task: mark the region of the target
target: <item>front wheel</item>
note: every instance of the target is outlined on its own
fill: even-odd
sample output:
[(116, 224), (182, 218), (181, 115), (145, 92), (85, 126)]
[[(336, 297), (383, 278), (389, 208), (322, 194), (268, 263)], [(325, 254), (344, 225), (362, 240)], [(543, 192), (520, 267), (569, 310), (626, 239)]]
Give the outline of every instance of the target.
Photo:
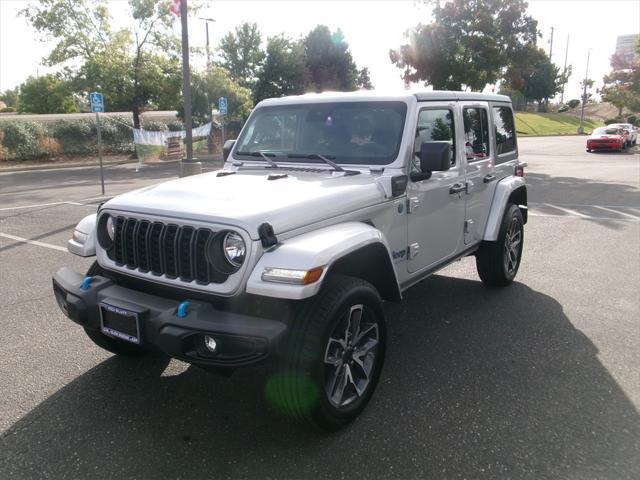
[(479, 276), (484, 283), (491, 286), (505, 286), (511, 283), (517, 274), (521, 261), (523, 249), (524, 231), (522, 213), (516, 204), (508, 204), (503, 218), (497, 240), (492, 242), (483, 242), (476, 255), (476, 265)]
[(275, 375), (267, 381), (267, 395), (272, 404), (284, 414), (309, 423), (317, 427), (331, 431), (339, 429), (355, 419), (365, 407), (374, 391), (383, 366), (386, 342), (386, 331), (381, 299), (374, 287), (361, 279), (339, 275), (334, 275), (327, 278), (319, 294), (303, 303), (293, 323)]

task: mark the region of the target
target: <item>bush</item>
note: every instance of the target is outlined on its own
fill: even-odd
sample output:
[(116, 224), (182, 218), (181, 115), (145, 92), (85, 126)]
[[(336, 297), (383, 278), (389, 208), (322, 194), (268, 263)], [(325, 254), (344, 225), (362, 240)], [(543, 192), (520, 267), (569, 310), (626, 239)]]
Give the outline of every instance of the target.
[(44, 132), (42, 126), (34, 122), (12, 121), (0, 122), (0, 129), (2, 132), (2, 146), (7, 150), (6, 159), (24, 160), (40, 158), (47, 155), (48, 151), (42, 148), (41, 142), (44, 136)]
[(558, 110), (559, 113), (565, 112), (569, 110), (571, 108), (567, 105), (561, 105)]
[(576, 108), (579, 104), (580, 106), (580, 100), (578, 99), (572, 99), (567, 102), (567, 104), (569, 107), (570, 108)]
[(14, 112), (17, 110), (13, 107), (8, 106), (0, 109), (0, 113)]
[(640, 119), (638, 119), (636, 115), (629, 115), (627, 118), (627, 123), (629, 123), (633, 125), (639, 125), (640, 123), (639, 124)]
[(150, 122), (146, 122), (140, 127), (143, 129), (147, 131), (167, 131), (168, 129), (167, 125), (163, 122), (155, 121), (148, 121)]
[(80, 119), (78, 120), (59, 120), (49, 125), (49, 131), (52, 137), (61, 145), (62, 153), (69, 154), (91, 154), (97, 152), (97, 133), (95, 123), (92, 119)]
[(605, 119), (604, 121), (605, 125), (607, 125), (617, 123), (626, 123), (624, 118), (620, 117), (616, 117), (616, 118)]
[(173, 120), (175, 121), (168, 122), (167, 125), (169, 131), (181, 131), (185, 128), (184, 127), (182, 122), (178, 120)]

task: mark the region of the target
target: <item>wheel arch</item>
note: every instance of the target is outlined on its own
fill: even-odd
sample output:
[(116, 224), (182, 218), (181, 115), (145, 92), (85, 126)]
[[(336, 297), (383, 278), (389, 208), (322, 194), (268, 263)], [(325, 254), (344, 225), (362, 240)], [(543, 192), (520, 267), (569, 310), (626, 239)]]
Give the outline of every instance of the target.
[(494, 241), (497, 239), (502, 219), (507, 205), (511, 203), (517, 204), (522, 213), (525, 224), (528, 216), (527, 201), (527, 190), (524, 178), (515, 176), (510, 176), (500, 181), (497, 185), (494, 194), (483, 238), (486, 241)]

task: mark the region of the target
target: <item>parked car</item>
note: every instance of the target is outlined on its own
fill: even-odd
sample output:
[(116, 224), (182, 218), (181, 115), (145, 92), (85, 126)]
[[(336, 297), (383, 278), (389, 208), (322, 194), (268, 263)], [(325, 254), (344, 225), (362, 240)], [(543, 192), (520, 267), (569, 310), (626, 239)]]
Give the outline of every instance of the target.
[(63, 267), (53, 277), (53, 291), (61, 310), (99, 346), (118, 355), (139, 355), (155, 350), (197, 366), (225, 371), (269, 361), (276, 371), (268, 379), (269, 398), (283, 413), (333, 431), (354, 419), (370, 400), (382, 369), (388, 345), (382, 301), (401, 301), (406, 290), (457, 259), (474, 255), (479, 278), (489, 286), (509, 286), (521, 264), (527, 209), (527, 190), (520, 163), (511, 100), (501, 95), (434, 91), (383, 96), (372, 92), (316, 94), (265, 100), (257, 104), (237, 140), (225, 143), (223, 170), (175, 180), (118, 196), (100, 206), (97, 213), (80, 221), (68, 246), (71, 253), (97, 258), (86, 276)]
[(586, 151), (589, 152), (596, 150), (613, 150), (622, 151), (625, 147), (627, 141), (622, 128), (610, 125), (609, 126), (596, 128), (586, 140)]
[(612, 124), (608, 126), (621, 128), (625, 131), (628, 132), (627, 137), (627, 146), (636, 145), (637, 142), (638, 130), (634, 125), (627, 123), (620, 123), (616, 124)]

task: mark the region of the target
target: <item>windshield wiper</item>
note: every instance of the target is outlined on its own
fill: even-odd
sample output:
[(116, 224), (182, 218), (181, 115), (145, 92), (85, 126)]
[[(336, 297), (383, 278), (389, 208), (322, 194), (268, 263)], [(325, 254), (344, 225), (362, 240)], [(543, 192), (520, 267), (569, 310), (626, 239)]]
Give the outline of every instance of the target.
[(315, 154), (288, 154), (287, 157), (290, 158), (300, 158), (315, 159), (319, 159), (323, 161), (327, 164), (331, 166), (335, 171), (340, 172), (345, 172), (345, 170), (326, 156)]
[(266, 153), (262, 151), (257, 151), (253, 152), (235, 152), (239, 155), (244, 155), (256, 157), (261, 157), (268, 163), (270, 167), (275, 168), (279, 168), (278, 164), (272, 160), (269, 156), (275, 156), (275, 154), (271, 153)]

